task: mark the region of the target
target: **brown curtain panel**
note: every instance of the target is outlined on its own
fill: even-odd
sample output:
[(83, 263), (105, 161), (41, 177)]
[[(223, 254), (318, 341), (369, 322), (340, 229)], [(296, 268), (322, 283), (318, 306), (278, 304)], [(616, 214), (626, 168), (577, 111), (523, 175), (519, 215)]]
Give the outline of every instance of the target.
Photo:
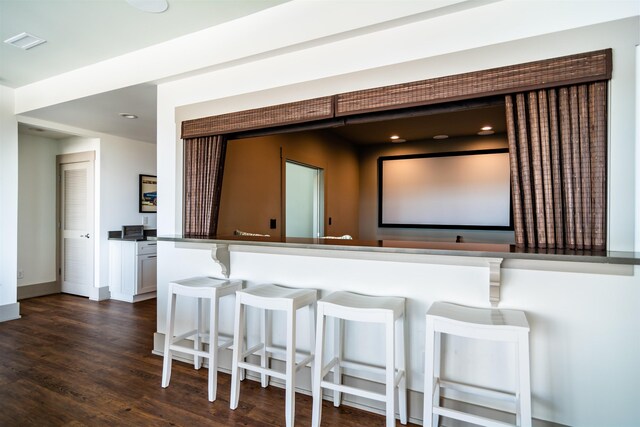
[(184, 237), (211, 237), (216, 235), (220, 202), (227, 141), (225, 137), (220, 135), (184, 139)]
[(607, 82), (596, 82), (587, 84), (533, 91), (506, 96), (506, 114), (510, 156), (512, 198), (516, 246), (538, 248), (564, 248), (580, 250), (604, 250), (606, 246), (606, 141)]

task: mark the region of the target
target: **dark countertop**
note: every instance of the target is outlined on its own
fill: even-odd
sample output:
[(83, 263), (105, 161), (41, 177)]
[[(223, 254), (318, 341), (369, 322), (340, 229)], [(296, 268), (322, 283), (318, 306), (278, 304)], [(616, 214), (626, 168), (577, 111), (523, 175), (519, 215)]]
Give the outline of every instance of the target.
[(520, 248), (510, 244), (478, 243), (464, 243), (391, 240), (363, 241), (359, 240), (294, 238), (281, 239), (276, 237), (234, 236), (222, 236), (214, 238), (184, 237), (179, 235), (154, 237), (150, 239), (160, 241), (202, 243), (272, 247), (285, 247), (305, 249), (318, 249), (348, 251), (391, 253), (493, 258), (539, 260), (634, 265), (640, 265), (640, 253), (636, 252), (614, 251), (597, 251), (558, 249), (532, 249)]
[(151, 238), (155, 238), (157, 234), (157, 229), (143, 229), (144, 237), (138, 238), (122, 238), (122, 231), (118, 230), (119, 231), (108, 231), (108, 239), (111, 240), (135, 241), (142, 241), (151, 240)]

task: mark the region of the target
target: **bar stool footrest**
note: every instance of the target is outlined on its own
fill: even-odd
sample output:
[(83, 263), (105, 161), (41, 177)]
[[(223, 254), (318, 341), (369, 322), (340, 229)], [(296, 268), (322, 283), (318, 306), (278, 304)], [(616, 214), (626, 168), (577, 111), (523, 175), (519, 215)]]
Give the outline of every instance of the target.
[(182, 334), (178, 336), (174, 336), (172, 339), (172, 344), (176, 342), (180, 341), (189, 337), (194, 336), (198, 333), (198, 330), (196, 329), (189, 331)]
[(239, 362), (237, 367), (244, 369), (260, 373), (261, 374), (270, 376), (278, 378), (286, 381), (286, 374), (282, 372), (272, 369), (266, 368), (253, 364), (246, 362)]
[[(375, 374), (384, 375), (386, 371), (385, 367), (344, 360), (340, 360), (338, 357), (334, 357), (328, 364), (324, 366), (321, 372), (321, 378), (324, 378), (333, 368), (337, 366), (341, 368), (350, 369), (356, 371), (361, 371)], [(404, 376), (406, 371), (395, 369), (394, 386), (397, 386)], [(379, 381), (371, 380), (377, 382), (382, 382), (386, 381), (383, 379)]]
[(321, 387), (332, 390), (348, 394), (363, 397), (382, 402), (386, 401), (386, 394), (373, 392), (362, 389), (335, 383), (327, 381), (321, 381)]
[(442, 416), (466, 422), (487, 427), (513, 427), (514, 424), (502, 422), (500, 421), (484, 417), (473, 415), (463, 412), (447, 408), (439, 407), (433, 407), (433, 413)]
[(488, 398), (492, 398), (498, 400), (507, 400), (515, 403), (517, 400), (517, 394), (500, 391), (477, 386), (445, 380), (438, 379), (437, 382), (441, 388), (448, 389), (471, 394), (481, 395)]

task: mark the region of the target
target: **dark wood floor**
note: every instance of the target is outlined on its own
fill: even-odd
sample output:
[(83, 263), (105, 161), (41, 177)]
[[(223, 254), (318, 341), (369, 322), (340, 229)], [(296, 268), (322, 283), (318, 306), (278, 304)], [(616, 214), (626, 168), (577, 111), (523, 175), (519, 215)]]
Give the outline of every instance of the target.
[[(194, 370), (192, 366), (174, 361), (171, 383), (167, 389), (161, 389), (162, 358), (151, 354), (155, 322), (156, 302), (152, 300), (131, 304), (112, 300), (97, 302), (69, 295), (54, 295), (20, 301), (22, 319), (0, 323), (0, 426), (159, 426), (163, 425), (182, 426), (219, 425), (284, 426), (284, 390), (273, 386), (263, 389), (254, 381), (243, 381), (239, 408), (233, 412), (229, 408), (230, 375), (220, 374), (217, 401), (212, 403), (207, 401), (207, 369)], [(385, 417), (345, 406), (334, 408), (330, 402), (323, 402), (323, 426), (383, 426)], [(311, 397), (296, 394), (296, 425), (307, 426), (311, 424)]]

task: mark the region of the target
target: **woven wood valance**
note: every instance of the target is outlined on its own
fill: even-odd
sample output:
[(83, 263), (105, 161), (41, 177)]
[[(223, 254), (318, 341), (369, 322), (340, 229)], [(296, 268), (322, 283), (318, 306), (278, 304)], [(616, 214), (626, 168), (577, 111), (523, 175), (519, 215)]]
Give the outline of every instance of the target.
[(346, 93), (336, 95), (336, 116), (342, 116), (453, 101), (457, 100), (512, 93), (610, 79), (612, 71), (612, 54), (611, 49), (597, 51), (474, 72)]
[(313, 99), (190, 120), (182, 122), (182, 139), (204, 136), (224, 134), (300, 123), (377, 111), (391, 110), (468, 99), (536, 90), (567, 85), (607, 80), (611, 78), (612, 68), (612, 49), (607, 49), (556, 58), (426, 80), (346, 93)]
[(319, 98), (260, 108), (190, 120), (182, 122), (182, 139), (204, 136), (229, 133), (304, 122), (324, 119), (334, 117), (334, 96)]

